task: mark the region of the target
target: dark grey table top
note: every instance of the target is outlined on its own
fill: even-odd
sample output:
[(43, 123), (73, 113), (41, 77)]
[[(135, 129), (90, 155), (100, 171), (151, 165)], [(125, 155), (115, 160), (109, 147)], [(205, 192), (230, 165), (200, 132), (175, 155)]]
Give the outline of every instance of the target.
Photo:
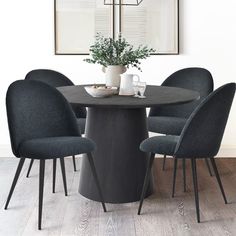
[(144, 99), (134, 97), (130, 96), (119, 96), (117, 95), (109, 97), (103, 98), (95, 98), (90, 95), (85, 91), (84, 86), (86, 85), (79, 85), (75, 86), (68, 86), (57, 88), (66, 98), (70, 103), (74, 103), (86, 107), (103, 107), (136, 108), (153, 107), (162, 105), (175, 104), (180, 104), (190, 102), (199, 99), (199, 93), (195, 91), (172, 87), (158, 86), (148, 85), (146, 89), (145, 94), (146, 98)]

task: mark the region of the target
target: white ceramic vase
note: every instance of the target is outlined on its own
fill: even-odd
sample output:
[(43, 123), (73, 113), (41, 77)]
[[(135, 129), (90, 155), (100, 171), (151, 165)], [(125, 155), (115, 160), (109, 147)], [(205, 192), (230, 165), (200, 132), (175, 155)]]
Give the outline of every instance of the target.
[(103, 67), (102, 69), (105, 74), (106, 86), (115, 87), (120, 87), (120, 84), (121, 76), (119, 76), (125, 72), (126, 72), (126, 67), (121, 65), (109, 65), (111, 66)]

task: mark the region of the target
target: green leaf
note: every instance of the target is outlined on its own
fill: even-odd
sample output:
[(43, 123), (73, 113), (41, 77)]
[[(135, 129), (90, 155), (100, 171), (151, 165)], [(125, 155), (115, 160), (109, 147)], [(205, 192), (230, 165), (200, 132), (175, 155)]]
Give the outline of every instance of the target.
[(90, 46), (90, 52), (91, 58), (84, 59), (85, 62), (93, 64), (99, 64), (104, 66), (113, 65), (121, 65), (129, 67), (130, 66), (135, 67), (141, 71), (140, 64), (142, 63), (138, 60), (145, 59), (151, 55), (155, 50), (151, 48), (150, 49), (146, 46), (141, 45), (136, 49), (124, 39), (120, 33), (117, 40), (110, 38), (106, 38), (98, 33), (95, 37), (95, 43)]

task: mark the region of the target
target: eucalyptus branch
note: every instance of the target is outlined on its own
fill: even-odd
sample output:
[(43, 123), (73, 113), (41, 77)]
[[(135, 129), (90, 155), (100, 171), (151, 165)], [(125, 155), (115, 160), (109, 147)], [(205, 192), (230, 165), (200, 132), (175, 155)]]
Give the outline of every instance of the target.
[(145, 59), (151, 55), (155, 50), (146, 46), (140, 45), (136, 50), (132, 45), (127, 42), (125, 38), (122, 37), (120, 33), (117, 40), (110, 38), (106, 38), (98, 33), (95, 37), (95, 42), (90, 48), (90, 53), (91, 57), (83, 60), (87, 62), (93, 64), (98, 64), (102, 65), (106, 67), (110, 65), (122, 65), (128, 68), (131, 66), (136, 68), (141, 71), (140, 62), (141, 59)]

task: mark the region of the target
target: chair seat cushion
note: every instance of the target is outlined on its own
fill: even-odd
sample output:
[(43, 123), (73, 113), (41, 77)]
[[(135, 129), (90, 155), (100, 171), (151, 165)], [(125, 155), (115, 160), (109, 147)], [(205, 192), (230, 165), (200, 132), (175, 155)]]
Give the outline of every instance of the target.
[(20, 144), (19, 151), (21, 157), (31, 158), (38, 159), (47, 159), (58, 158), (75, 155), (83, 153), (87, 153), (93, 151), (96, 147), (95, 143), (91, 140), (86, 138), (71, 136), (67, 136), (65, 137), (52, 137), (36, 139), (29, 140), (24, 142)]
[(86, 118), (77, 118), (77, 121), (80, 131), (81, 134), (84, 134), (85, 132)]
[(186, 118), (175, 117), (161, 116), (151, 116), (147, 118), (148, 122), (148, 130), (152, 132), (163, 134), (172, 135), (180, 135), (183, 128), (187, 120)]
[(174, 154), (175, 150), (175, 148), (179, 140), (179, 136), (176, 136), (169, 135), (165, 136), (157, 136), (146, 139), (140, 144), (140, 149), (144, 152), (148, 152), (160, 154), (168, 155), (172, 156)]

